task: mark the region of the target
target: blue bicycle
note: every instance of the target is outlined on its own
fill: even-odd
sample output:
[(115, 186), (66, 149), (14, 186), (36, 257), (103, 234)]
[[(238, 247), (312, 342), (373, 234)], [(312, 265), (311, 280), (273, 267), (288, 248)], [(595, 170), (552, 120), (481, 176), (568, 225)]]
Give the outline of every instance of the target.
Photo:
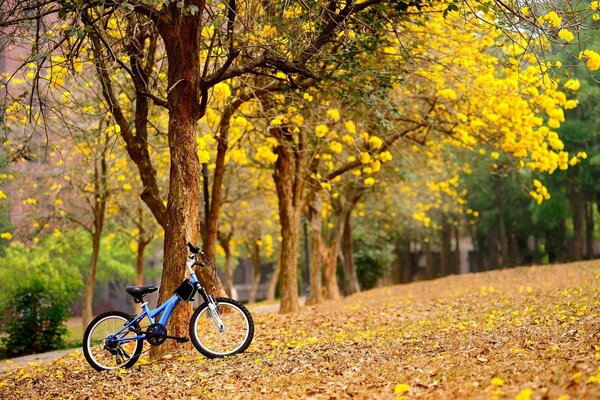
[[(86, 359), (91, 366), (98, 371), (132, 367), (139, 359), (145, 339), (151, 346), (157, 346), (170, 339), (183, 343), (189, 341), (187, 337), (168, 336), (166, 326), (172, 312), (181, 301), (192, 301), (195, 294), (200, 293), (204, 303), (194, 311), (189, 324), (189, 334), (195, 348), (206, 357), (213, 358), (231, 356), (245, 351), (251, 343), (254, 333), (254, 325), (252, 317), (248, 310), (237, 301), (226, 298), (215, 298), (205, 290), (198, 280), (193, 268), (205, 265), (198, 256), (210, 262), (214, 272), (214, 263), (205, 256), (202, 250), (188, 243), (190, 254), (186, 265), (191, 277), (185, 280), (168, 300), (156, 308), (151, 310), (143, 299), (145, 295), (159, 290), (156, 286), (130, 286), (125, 289), (133, 298), (136, 303), (140, 303), (143, 311), (137, 316), (118, 311), (110, 311), (97, 316), (86, 328), (83, 339), (83, 351)], [(146, 317), (150, 324), (144, 327), (140, 325)]]

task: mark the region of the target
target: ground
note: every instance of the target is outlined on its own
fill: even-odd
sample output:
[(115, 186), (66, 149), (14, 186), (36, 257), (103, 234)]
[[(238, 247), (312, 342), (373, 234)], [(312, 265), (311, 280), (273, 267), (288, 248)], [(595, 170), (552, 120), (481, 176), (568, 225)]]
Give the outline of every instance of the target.
[(0, 377), (0, 398), (5, 399), (132, 399), (145, 398), (202, 399), (206, 398), (317, 399), (345, 398), (372, 399), (424, 398), (429, 399), (481, 398), (540, 399), (600, 399), (600, 261), (522, 268), (458, 276), (367, 291), (338, 302), (303, 308), (301, 313), (294, 315), (255, 312), (256, 334), (252, 345), (244, 354), (227, 359), (207, 360), (191, 349), (172, 354), (155, 361), (141, 360), (132, 369), (98, 373), (88, 366), (80, 352), (53, 360), (15, 367), (8, 366)]

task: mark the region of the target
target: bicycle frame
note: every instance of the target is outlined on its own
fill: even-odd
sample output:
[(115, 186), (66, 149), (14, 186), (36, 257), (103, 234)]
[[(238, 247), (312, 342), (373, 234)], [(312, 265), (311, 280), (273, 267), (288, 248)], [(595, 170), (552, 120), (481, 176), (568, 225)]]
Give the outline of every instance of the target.
[[(151, 324), (155, 324), (155, 318), (160, 314), (159, 324), (166, 326), (173, 310), (182, 301), (176, 294), (169, 298), (169, 299), (159, 306), (153, 309), (149, 309), (147, 301), (141, 305), (143, 312), (125, 324), (123, 328), (108, 337), (107, 340), (113, 338), (122, 343), (138, 340), (147, 339), (145, 334), (140, 335), (138, 331), (132, 327), (140, 322), (147, 317)], [(226, 329), (220, 318), (214, 299), (208, 295), (206, 291), (197, 278), (193, 268), (196, 262), (195, 254), (192, 254), (186, 264), (187, 269), (190, 273), (190, 281), (195, 287), (197, 291), (208, 305), (218, 329), (222, 332)], [(121, 335), (126, 335), (130, 330), (136, 331), (137, 335), (133, 337), (118, 337)]]

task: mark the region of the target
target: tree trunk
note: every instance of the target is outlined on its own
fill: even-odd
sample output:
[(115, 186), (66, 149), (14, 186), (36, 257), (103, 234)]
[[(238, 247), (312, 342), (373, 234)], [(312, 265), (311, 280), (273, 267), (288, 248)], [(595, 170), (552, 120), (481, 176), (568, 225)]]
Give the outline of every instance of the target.
[[(136, 285), (140, 286), (144, 285), (143, 271), (144, 257), (145, 249), (149, 242), (149, 240), (143, 237), (143, 232), (141, 229), (138, 238), (136, 257)], [(138, 302), (134, 304), (136, 314), (140, 314), (142, 311), (141, 306)]]
[(337, 300), (341, 297), (338, 284), (336, 271), (337, 269), (337, 262), (340, 251), (341, 244), (341, 240), (334, 239), (333, 243), (326, 247), (324, 259), (325, 269), (324, 268), (325, 282), (325, 298), (328, 300)]
[(219, 242), (225, 253), (225, 277), (224, 288), (228, 295), (228, 296), (233, 298), (233, 257), (230, 245), (231, 241), (232, 233), (228, 234), (219, 236)]
[(594, 230), (595, 226), (594, 215), (594, 202), (589, 200), (586, 204), (585, 212), (586, 228), (586, 259), (590, 260), (594, 258)]
[(450, 267), (451, 237), (451, 227), (448, 221), (446, 216), (442, 216), (442, 228), (440, 233), (441, 237), (440, 238), (441, 252), (440, 256), (441, 276), (448, 276), (450, 273)]
[(323, 301), (322, 288), (322, 270), (321, 266), (322, 254), (322, 225), (323, 221), (322, 212), (323, 207), (322, 200), (320, 193), (316, 193), (313, 199), (308, 206), (308, 217), (310, 224), (310, 259), (309, 263), (310, 267), (310, 295), (306, 302), (309, 305), (321, 303)]
[(343, 268), (344, 270), (344, 294), (347, 296), (360, 292), (360, 285), (358, 280), (356, 268), (354, 262), (352, 237), (351, 218), (351, 213), (347, 213), (344, 223), (342, 242)]
[(279, 246), (276, 259), (275, 268), (271, 277), (269, 283), (267, 291), (267, 302), (271, 302), (275, 301), (275, 294), (278, 281), (279, 280), (281, 260), (281, 246)]
[(297, 265), (299, 232), (299, 217), (300, 213), (296, 210), (287, 208), (284, 212), (280, 212), (280, 217), (282, 240), (281, 246), (279, 283), (281, 300), (280, 313), (291, 313), (299, 311), (299, 305), (297, 281)]
[(426, 279), (433, 279), (437, 277), (436, 267), (433, 255), (431, 248), (431, 241), (427, 240), (423, 245), (424, 249), (426, 266), (425, 265), (426, 273)]
[(255, 304), (261, 277), (261, 265), (260, 248), (257, 243), (253, 243), (250, 247), (251, 257), (251, 262), (253, 269), (253, 279), (251, 288), (249, 296), (249, 304)]
[[(185, 278), (186, 272), (185, 265), (188, 252), (186, 242), (197, 244), (200, 227), (199, 213), (200, 195), (199, 181), (200, 177), (200, 165), (197, 153), (196, 136), (196, 123), (203, 114), (200, 104), (201, 85), (200, 50), (200, 36), (202, 25), (197, 18), (190, 15), (184, 16), (172, 3), (170, 11), (170, 18), (162, 20), (158, 27), (164, 42), (168, 64), (168, 96), (169, 112), (168, 141), (170, 152), (169, 188), (165, 232), (163, 269), (158, 304), (165, 302)], [(189, 319), (192, 311), (191, 303), (182, 303), (173, 311), (166, 330), (170, 336), (187, 336)], [(173, 350), (178, 344), (172, 340), (165, 342), (162, 346), (153, 348), (153, 356)], [(209, 292), (213, 283), (210, 279), (210, 272), (198, 269), (198, 276)], [(192, 2), (202, 10), (205, 2)]]
[(92, 230), (92, 253), (90, 263), (90, 269), (86, 281), (82, 302), (82, 323), (84, 330), (93, 318), (93, 297), (96, 280), (96, 275), (98, 262), (100, 251), (100, 244), (105, 220), (105, 216), (107, 196), (107, 174), (106, 153), (104, 153), (100, 160), (95, 163), (94, 172), (94, 196), (93, 203), (91, 207), (94, 218), (94, 226)]
[(280, 313), (290, 313), (299, 311), (297, 272), (297, 265), (299, 242), (300, 219), (302, 207), (302, 195), (306, 168), (305, 164), (304, 137), (301, 131), (297, 136), (298, 143), (289, 135), (278, 129), (272, 129), (278, 141), (278, 145), (275, 150), (277, 157), (275, 164), (274, 179), (277, 192), (282, 240), (281, 244), (279, 286), (281, 298)]
[[(572, 260), (582, 260), (584, 251), (585, 242), (584, 238), (585, 236), (584, 232), (585, 228), (585, 205), (581, 191), (576, 179), (567, 179), (567, 192), (569, 201), (571, 206), (573, 226), (573, 236), (574, 234), (572, 249)], [(573, 174), (569, 174), (572, 178)]]
[(496, 202), (498, 209), (498, 230), (500, 249), (500, 258), (501, 256), (500, 265), (502, 267), (509, 267), (513, 265), (513, 263), (510, 259), (509, 254), (509, 243), (506, 222), (506, 210), (502, 177), (497, 175), (494, 180), (495, 184), (496, 198)]
[(453, 271), (457, 274), (461, 274), (462, 272), (460, 243), (460, 234), (458, 226), (454, 226), (455, 246), (455, 271)]
[(101, 232), (95, 231), (92, 238), (93, 242), (92, 254), (91, 256), (90, 265), (83, 294), (82, 303), (82, 325), (84, 330), (94, 317), (93, 308), (93, 297), (96, 280), (96, 275), (100, 249)]

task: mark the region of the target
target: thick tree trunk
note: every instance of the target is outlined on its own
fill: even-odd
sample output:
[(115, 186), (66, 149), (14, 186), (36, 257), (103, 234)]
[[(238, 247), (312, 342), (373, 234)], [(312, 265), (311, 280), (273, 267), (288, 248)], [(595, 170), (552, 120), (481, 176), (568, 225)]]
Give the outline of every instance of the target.
[(360, 292), (360, 285), (358, 280), (356, 268), (354, 262), (352, 237), (351, 218), (351, 213), (347, 213), (344, 223), (342, 242), (343, 267), (344, 273), (344, 294), (347, 296)]
[(323, 221), (322, 212), (323, 207), (322, 203), (322, 199), (319, 193), (316, 193), (313, 199), (308, 206), (308, 218), (310, 222), (310, 295), (306, 302), (308, 305), (318, 304), (323, 301), (322, 288), (322, 270), (321, 266), (322, 254), (322, 225)]
[(299, 217), (300, 213), (296, 210), (287, 208), (284, 212), (280, 212), (280, 217), (282, 240), (281, 246), (280, 265), (279, 283), (281, 300), (280, 313), (291, 313), (299, 311), (299, 304), (297, 280), (297, 263), (299, 235)]
[[(278, 157), (275, 165), (274, 179), (276, 186), (278, 198), (280, 222), (282, 240), (281, 245), (279, 283), (281, 299), (280, 313), (291, 313), (299, 311), (299, 305), (297, 275), (297, 263), (299, 243), (299, 229), (301, 209), (301, 190), (298, 186), (300, 177), (298, 159), (293, 164), (289, 145), (281, 143), (276, 149)], [(280, 136), (280, 141), (287, 140)], [(293, 153), (297, 157), (301, 155)]]
[[(186, 242), (197, 243), (200, 229), (199, 213), (200, 195), (199, 181), (200, 177), (200, 165), (197, 153), (196, 136), (196, 123), (203, 114), (200, 103), (201, 88), (200, 47), (200, 34), (202, 26), (197, 17), (189, 15), (185, 16), (172, 4), (170, 11), (170, 18), (161, 21), (158, 27), (164, 42), (168, 63), (168, 94), (169, 112), (168, 141), (170, 152), (170, 161), (169, 188), (165, 230), (163, 269), (158, 303), (161, 304), (169, 298), (184, 279), (186, 274), (185, 264), (188, 252)], [(187, 336), (189, 319), (192, 309), (190, 303), (182, 303), (173, 312), (166, 330), (170, 336)], [(176, 348), (176, 342), (171, 340), (159, 347), (153, 348), (153, 357)], [(198, 269), (199, 278), (210, 292), (211, 287), (210, 272)], [(205, 7), (203, 1), (191, 2), (201, 10)]]
[(328, 246), (325, 246), (326, 250), (325, 251), (324, 262), (325, 266), (324, 270), (325, 280), (325, 298), (328, 300), (337, 300), (341, 297), (337, 279), (337, 262), (340, 251), (341, 243), (341, 238), (339, 239), (335, 238), (333, 243)]

